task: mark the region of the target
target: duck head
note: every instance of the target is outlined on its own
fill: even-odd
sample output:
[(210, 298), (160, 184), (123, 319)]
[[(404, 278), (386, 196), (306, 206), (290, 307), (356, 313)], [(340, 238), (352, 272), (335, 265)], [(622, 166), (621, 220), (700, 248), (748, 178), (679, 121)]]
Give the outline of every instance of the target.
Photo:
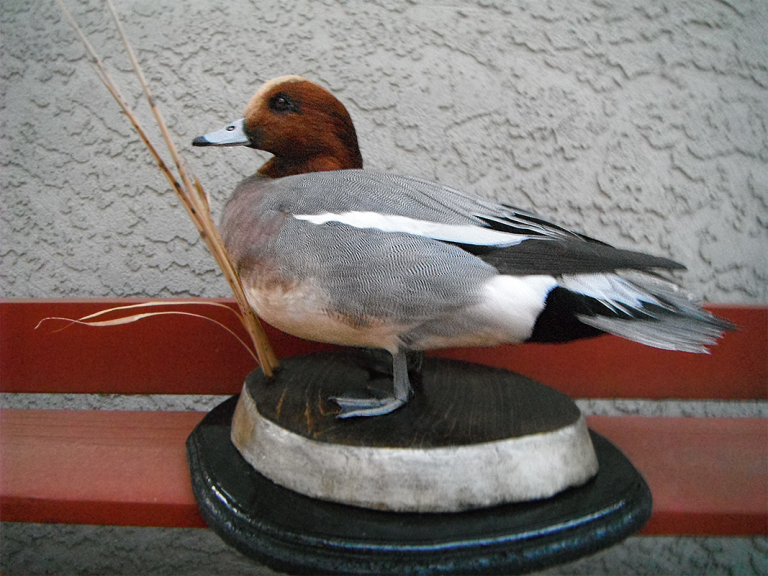
[(196, 138), (192, 146), (229, 146), (242, 145), (272, 153), (273, 157), (258, 170), (259, 174), (273, 178), (311, 172), (345, 169), (362, 168), (362, 159), (359, 149), (355, 130), (347, 110), (329, 91), (310, 81), (298, 76), (285, 76), (266, 82), (255, 94), (245, 109), (245, 116), (221, 130)]

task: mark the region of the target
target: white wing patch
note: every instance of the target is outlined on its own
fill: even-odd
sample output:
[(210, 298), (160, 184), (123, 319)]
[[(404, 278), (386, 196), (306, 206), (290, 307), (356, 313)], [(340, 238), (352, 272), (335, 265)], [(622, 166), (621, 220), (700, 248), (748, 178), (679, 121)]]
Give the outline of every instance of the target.
[(292, 217), (317, 225), (321, 225), (330, 222), (337, 222), (361, 229), (373, 229), (392, 233), (397, 232), (430, 238), (437, 240), (461, 244), (506, 247), (516, 245), (530, 237), (525, 235), (508, 233), (478, 226), (468, 225), (447, 224), (410, 218), (403, 216), (361, 211), (351, 211), (339, 214), (327, 213), (312, 215), (296, 214)]

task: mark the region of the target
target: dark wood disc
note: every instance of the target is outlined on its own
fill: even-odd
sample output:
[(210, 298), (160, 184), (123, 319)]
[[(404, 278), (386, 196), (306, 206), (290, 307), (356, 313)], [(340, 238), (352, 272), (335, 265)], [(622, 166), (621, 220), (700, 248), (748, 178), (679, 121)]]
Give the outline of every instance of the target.
[(369, 374), (366, 353), (354, 350), (315, 354), (283, 359), (279, 372), (271, 380), (256, 370), (245, 380), (250, 397), (257, 399), (259, 415), (294, 433), (316, 441), (346, 445), (399, 448), (429, 448), (470, 445), (559, 430), (575, 423), (580, 418), (580, 411), (568, 396), (523, 376), (502, 369), (456, 361), (426, 357), (421, 371), (410, 376), (416, 393), (405, 406), (388, 415), (369, 418), (337, 419), (338, 406), (329, 399), (350, 390), (368, 387), (391, 393), (392, 383), (391, 375)]
[(388, 415), (337, 419), (338, 407), (330, 398), (368, 387), (367, 395), (391, 393), (392, 377), (369, 369), (388, 364), (367, 351), (355, 349), (341, 352), (312, 354), (284, 359), (280, 370), (269, 380), (258, 370), (248, 377), (233, 421), (232, 440), (243, 457), (260, 473), (287, 488), (315, 498), (376, 509), (405, 512), (453, 512), (511, 502), (545, 498), (570, 487), (583, 484), (597, 472), (598, 464), (584, 418), (572, 400), (555, 390), (507, 370), (437, 358), (424, 358), (420, 371), (410, 374), (416, 392), (408, 403)]

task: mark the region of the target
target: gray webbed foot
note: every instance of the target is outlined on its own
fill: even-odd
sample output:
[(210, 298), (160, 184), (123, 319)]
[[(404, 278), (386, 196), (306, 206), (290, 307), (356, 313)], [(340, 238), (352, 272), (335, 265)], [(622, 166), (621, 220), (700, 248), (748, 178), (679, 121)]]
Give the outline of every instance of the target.
[(378, 416), (388, 414), (404, 405), (410, 397), (412, 392), (408, 376), (408, 368), (406, 355), (405, 351), (398, 351), (393, 357), (393, 388), (394, 394), (390, 395), (368, 388), (366, 392), (356, 391), (351, 391), (330, 399), (339, 405), (341, 409), (336, 417), (340, 418)]
[(375, 416), (388, 414), (405, 404), (406, 400), (402, 400), (390, 395), (386, 395), (380, 391), (367, 387), (365, 391), (351, 391), (329, 399), (339, 405), (341, 409), (337, 416), (338, 419), (362, 416)]

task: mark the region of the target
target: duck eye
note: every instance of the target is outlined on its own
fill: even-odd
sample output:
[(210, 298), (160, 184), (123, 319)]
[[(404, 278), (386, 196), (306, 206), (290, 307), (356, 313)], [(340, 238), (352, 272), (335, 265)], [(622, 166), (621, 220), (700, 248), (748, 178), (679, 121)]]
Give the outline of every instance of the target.
[(291, 112), (296, 113), (300, 113), (299, 103), (285, 93), (278, 93), (271, 97), (269, 101), (269, 107), (272, 111), (280, 113), (286, 113)]

